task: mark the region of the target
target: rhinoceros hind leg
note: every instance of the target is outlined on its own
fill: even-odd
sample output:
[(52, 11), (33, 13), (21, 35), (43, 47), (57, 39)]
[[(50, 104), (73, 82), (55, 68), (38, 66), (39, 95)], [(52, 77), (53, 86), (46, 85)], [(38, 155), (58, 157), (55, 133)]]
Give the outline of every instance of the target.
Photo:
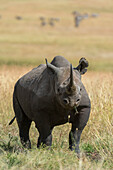
[(20, 124), (19, 127), (20, 125), (19, 129), (19, 133), (22, 145), (26, 148), (30, 149), (31, 147), (31, 143), (29, 137), (29, 131), (31, 123), (31, 119), (30, 121), (24, 114), (24, 119), (23, 120)]
[(26, 116), (21, 107), (17, 99), (16, 98), (15, 96), (13, 99), (13, 101), (14, 109), (17, 122), (19, 129), (19, 133), (22, 145), (26, 148), (29, 148), (27, 149), (31, 148), (31, 143), (29, 137), (29, 132), (30, 126), (32, 121)]

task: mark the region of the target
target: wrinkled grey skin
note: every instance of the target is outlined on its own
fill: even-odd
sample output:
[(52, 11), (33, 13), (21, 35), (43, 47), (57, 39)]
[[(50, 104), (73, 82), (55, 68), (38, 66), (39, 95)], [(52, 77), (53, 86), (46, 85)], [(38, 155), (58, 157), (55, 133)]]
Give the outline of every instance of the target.
[[(39, 132), (39, 136), (37, 146), (38, 148), (42, 144), (47, 146), (51, 146), (52, 142), (52, 131), (55, 126), (64, 124), (68, 122), (68, 120), (72, 124), (72, 128), (69, 134), (69, 147), (72, 151), (74, 149), (76, 153), (80, 153), (79, 147), (80, 137), (83, 130), (87, 123), (89, 117), (90, 111), (90, 100), (84, 86), (81, 81), (81, 77), (82, 71), (87, 65), (82, 66), (84, 62), (79, 63), (78, 67), (72, 69), (70, 64), (65, 58), (57, 55), (49, 65), (48, 61), (47, 64), (42, 64), (36, 68), (35, 68), (18, 80), (16, 84), (14, 89), (13, 100), (13, 104), (16, 118), (19, 129), (19, 133), (22, 144), (27, 148), (31, 148), (31, 145), (29, 137), (29, 129), (32, 121), (34, 121), (37, 128)], [(14, 119), (9, 123), (11, 124)], [(77, 109), (78, 113), (75, 113)], [(68, 118), (70, 114), (70, 119)]]

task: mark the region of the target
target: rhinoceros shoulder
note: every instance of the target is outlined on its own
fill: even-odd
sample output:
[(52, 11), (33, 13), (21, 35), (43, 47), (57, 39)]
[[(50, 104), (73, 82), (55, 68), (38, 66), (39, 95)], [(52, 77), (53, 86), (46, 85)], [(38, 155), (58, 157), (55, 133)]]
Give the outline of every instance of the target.
[(22, 85), (20, 86), (27, 88), (25, 87), (30, 87), (28, 88), (32, 87), (32, 86), (36, 80), (37, 82), (39, 78), (40, 79), (41, 76), (43, 72), (46, 68), (46, 65), (44, 64), (42, 64), (38, 66), (39, 67), (34, 68), (26, 74), (20, 78), (18, 82), (20, 84), (18, 85)]

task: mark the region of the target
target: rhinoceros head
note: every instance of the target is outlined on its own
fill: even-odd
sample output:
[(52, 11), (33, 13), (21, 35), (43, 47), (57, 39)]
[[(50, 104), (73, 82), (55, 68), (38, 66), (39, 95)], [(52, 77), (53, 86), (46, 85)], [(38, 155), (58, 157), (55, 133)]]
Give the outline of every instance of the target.
[(52, 72), (54, 74), (55, 86), (55, 93), (57, 100), (64, 108), (68, 108), (71, 109), (79, 105), (81, 98), (81, 82), (79, 78), (77, 77), (75, 72), (73, 71), (72, 64), (70, 64), (70, 68), (68, 67), (59, 67), (61, 68), (56, 67), (53, 65), (47, 62), (47, 60), (46, 59), (47, 68), (49, 68)]

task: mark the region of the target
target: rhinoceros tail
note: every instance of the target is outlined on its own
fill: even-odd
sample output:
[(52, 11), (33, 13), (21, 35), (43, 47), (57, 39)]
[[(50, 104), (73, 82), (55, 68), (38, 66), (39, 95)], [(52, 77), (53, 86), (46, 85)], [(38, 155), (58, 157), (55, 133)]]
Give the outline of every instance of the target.
[(11, 125), (15, 119), (17, 117), (14, 117), (9, 123), (9, 125)]

